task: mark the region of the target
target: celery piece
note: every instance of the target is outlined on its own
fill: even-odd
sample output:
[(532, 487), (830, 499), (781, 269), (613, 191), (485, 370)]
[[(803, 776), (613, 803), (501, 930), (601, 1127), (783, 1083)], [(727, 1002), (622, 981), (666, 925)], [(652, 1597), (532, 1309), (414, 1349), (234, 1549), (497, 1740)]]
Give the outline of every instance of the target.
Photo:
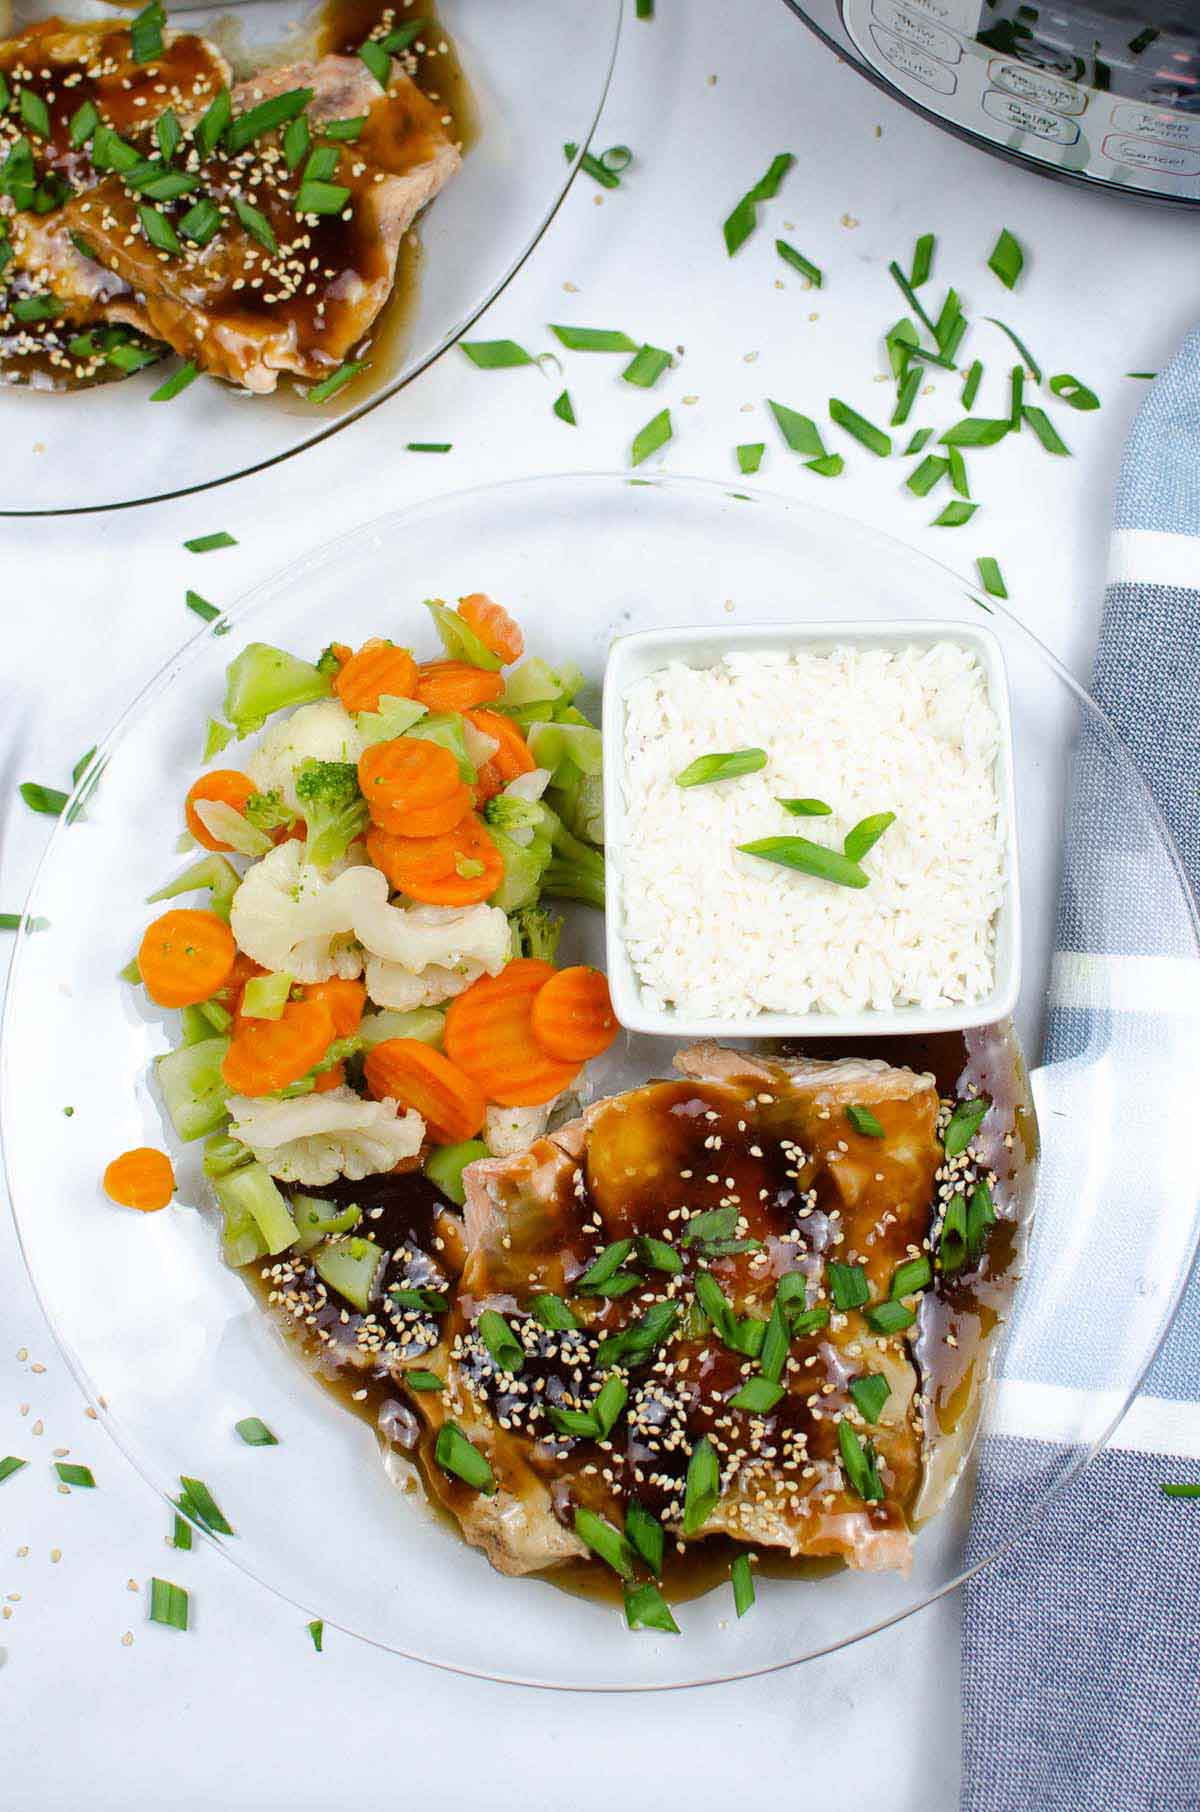
[(285, 651), (264, 643), (255, 642), (248, 645), (228, 666), (224, 714), (240, 738), (261, 728), (269, 716), (280, 710), (318, 700), (330, 696), (332, 685), (329, 676)]
[(275, 972), (262, 976), (254, 976), (247, 981), (243, 991), (241, 1011), (247, 1017), (275, 1021), (281, 1019), (295, 979), (287, 972)]
[(203, 1168), (206, 1175), (213, 1179), (227, 1175), (231, 1171), (252, 1161), (252, 1154), (246, 1146), (225, 1131), (216, 1131), (205, 1140)]
[(544, 722), (530, 724), (527, 734), (528, 747), (537, 765), (554, 773), (566, 759), (585, 775), (600, 775), (602, 768), (601, 733), (589, 724)]
[(230, 1045), (227, 1037), (211, 1037), (180, 1046), (155, 1060), (155, 1073), (165, 1106), (176, 1134), (184, 1141), (191, 1141), (217, 1130), (226, 1118), (225, 1102), (228, 1091), (221, 1075), (221, 1065)]
[(489, 671), (499, 671), (504, 662), (489, 648), (456, 611), (450, 610), (442, 600), (425, 600), (426, 607), (430, 612), (449, 658)]
[(454, 757), (458, 765), (460, 777), (465, 784), (473, 786), (477, 779), (477, 771), (468, 754), (463, 731), (463, 719), (458, 713), (435, 713), (426, 716), (411, 727), (406, 733), (409, 737), (429, 741), (446, 748)]
[(215, 840), (228, 846), (237, 853), (256, 860), (268, 853), (273, 846), (271, 837), (251, 824), (241, 813), (225, 801), (197, 799), (192, 808), (204, 827)]
[(529, 707), (537, 704), (564, 705), (569, 703), (585, 682), (582, 672), (571, 664), (557, 672), (539, 657), (529, 657), (505, 676), (505, 689), (499, 704), (505, 711)]
[(363, 1238), (352, 1236), (334, 1240), (317, 1252), (313, 1261), (317, 1273), (327, 1285), (364, 1314), (368, 1309), (375, 1280), (387, 1256), (377, 1245)]
[(547, 804), (558, 813), (568, 831), (592, 845), (604, 846), (604, 814), (602, 777), (598, 774), (584, 774), (571, 762), (565, 762), (555, 777), (554, 786), (550, 789)]
[(266, 1246), (257, 1224), (246, 1205), (236, 1198), (225, 1202), (222, 1196), (222, 1185), (218, 1182), (215, 1186), (223, 1215), (222, 1253), (226, 1263), (236, 1269), (262, 1259), (266, 1254)]
[(209, 1036), (213, 1033), (223, 1034), (230, 1032), (233, 1024), (233, 1016), (215, 997), (198, 1004), (197, 1011), (209, 1029)]
[(181, 1009), (181, 1041), (184, 1046), (192, 1046), (212, 1038), (214, 1029), (210, 1021), (197, 1005), (189, 1005)]
[(364, 745), (395, 739), (410, 730), (412, 726), (427, 715), (427, 708), (413, 700), (386, 695), (380, 698), (378, 711), (372, 712), (360, 712), (356, 714), (356, 725)]
[(301, 1194), (293, 1197), (290, 1206), (300, 1234), (295, 1244), (298, 1251), (305, 1252), (317, 1245), (325, 1238), (351, 1232), (361, 1219), (362, 1210), (352, 1204), (340, 1209), (336, 1205), (315, 1197)]
[(385, 1040), (396, 1038), (415, 1039), (435, 1047), (441, 1047), (445, 1023), (445, 1012), (434, 1008), (423, 1008), (406, 1011), (383, 1009), (366, 1014), (359, 1024), (358, 1035), (364, 1049), (368, 1050)]
[(210, 717), (207, 723), (206, 734), (202, 757), (205, 764), (213, 760), (231, 741), (234, 733), (232, 729), (218, 720)]
[(148, 897), (147, 903), (156, 903), (174, 898), (180, 895), (205, 889), (209, 891), (211, 910), (228, 922), (233, 897), (240, 885), (241, 877), (229, 862), (221, 855), (213, 853), (192, 864), (171, 882)]
[(475, 1139), (435, 1148), (430, 1154), (424, 1166), (425, 1175), (446, 1197), (457, 1205), (462, 1206), (465, 1200), (465, 1191), (462, 1181), (462, 1174), (467, 1165), (490, 1155), (488, 1148), (482, 1141)]
[(489, 903), (507, 913), (514, 912), (536, 903), (543, 877), (551, 858), (551, 848), (545, 837), (535, 834), (528, 846), (520, 845), (504, 832), (493, 826), (488, 832), (504, 862), (504, 876), (498, 887), (489, 898)]
[(258, 1230), (269, 1254), (276, 1254), (295, 1242), (298, 1232), (285, 1199), (265, 1167), (258, 1161), (237, 1169), (214, 1181), (218, 1200), (226, 1214), (238, 1217), (248, 1213)]

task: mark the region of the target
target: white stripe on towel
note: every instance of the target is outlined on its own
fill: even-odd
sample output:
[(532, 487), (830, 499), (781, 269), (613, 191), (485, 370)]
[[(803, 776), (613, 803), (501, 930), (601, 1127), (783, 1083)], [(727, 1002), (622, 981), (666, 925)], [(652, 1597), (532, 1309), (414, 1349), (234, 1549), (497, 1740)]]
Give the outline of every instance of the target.
[(1200, 960), (1187, 957), (1059, 952), (1054, 955), (1049, 995), (1054, 1005), (1060, 1009), (1130, 1011), (1175, 1017), (1200, 1014)]
[(1200, 591), (1200, 545), (1195, 537), (1187, 534), (1159, 531), (1122, 529), (1111, 536), (1107, 584), (1123, 583), (1174, 586)]
[[(993, 1400), (987, 1432), (1053, 1442), (1093, 1444), (1120, 1411), (1120, 1393), (1086, 1391), (1017, 1379), (1002, 1381)], [(1161, 1453), (1189, 1460), (1200, 1460), (1200, 1404), (1144, 1395), (1136, 1399), (1111, 1438), (1110, 1446), (1137, 1453)]]

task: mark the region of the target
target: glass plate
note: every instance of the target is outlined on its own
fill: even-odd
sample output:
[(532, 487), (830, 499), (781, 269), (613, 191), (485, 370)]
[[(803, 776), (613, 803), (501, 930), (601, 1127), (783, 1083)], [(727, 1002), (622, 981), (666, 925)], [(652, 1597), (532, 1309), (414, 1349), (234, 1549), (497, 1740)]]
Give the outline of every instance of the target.
[[(391, 375), (375, 390), (349, 389), (325, 405), (309, 404), (284, 381), (273, 398), (252, 398), (213, 380), (195, 383), (168, 404), (149, 406), (148, 397), (177, 360), (89, 390), (53, 395), (12, 386), (0, 389), (5, 455), (2, 515), (74, 513), (162, 500), (231, 480), (285, 459), (346, 426), (395, 394), (459, 339), (514, 275), (541, 237), (566, 193), (604, 102), (615, 56), (623, 0), (506, 0), (501, 12), (487, 0), (440, 0), (438, 15), (459, 56), (474, 104), (476, 135), (459, 172), (416, 225), (420, 251), (415, 293), (399, 305), (406, 314), (398, 330), (400, 350), (387, 352)], [(206, 32), (225, 19), (248, 47), (273, 45), (312, 9), (282, 0), (236, 0), (233, 6), (170, 7), (172, 26)], [(62, 9), (47, 0), (15, 0), (12, 31)], [(112, 9), (91, 0), (65, 8), (72, 18), (112, 20)], [(409, 439), (400, 409), (391, 418), (398, 443)], [(571, 163), (563, 157), (567, 142), (582, 148)]]
[[(150, 915), (144, 898), (176, 869), (181, 796), (197, 770), (206, 717), (220, 707), (225, 663), (251, 638), (307, 651), (381, 632), (403, 642), (424, 628), (420, 599), (487, 588), (521, 618), (530, 648), (553, 662), (577, 660), (595, 686), (612, 636), (634, 626), (851, 618), (978, 623), (983, 600), (960, 577), (911, 548), (805, 504), (693, 480), (636, 481), (616, 475), (528, 479), (453, 496), (384, 519), (302, 559), (245, 599), (227, 636), (201, 631), (141, 696), (102, 747), (103, 776), (83, 815), (56, 828), (28, 905), (50, 924), (19, 939), (4, 1027), (2, 1093), (6, 1156), (19, 1235), (37, 1289), (66, 1357), (118, 1443), (165, 1499), (183, 1472), (207, 1480), (238, 1534), (220, 1545), (234, 1563), (313, 1615), (409, 1657), (497, 1678), (571, 1688), (665, 1687), (747, 1674), (811, 1657), (915, 1610), (962, 1580), (972, 1479), (919, 1535), (910, 1577), (840, 1572), (817, 1580), (761, 1580), (754, 1613), (737, 1622), (725, 1587), (683, 1607), (681, 1637), (628, 1633), (615, 1607), (572, 1597), (539, 1579), (504, 1579), (383, 1470), (373, 1433), (304, 1372), (236, 1275), (221, 1266), (213, 1214), (191, 1208), (202, 1196), (194, 1146), (179, 1161), (179, 1206), (147, 1218), (107, 1205), (98, 1178), (113, 1153), (164, 1138), (147, 1066), (168, 1043), (162, 1016), (116, 979)], [(1032, 1523), (1102, 1441), (1138, 1386), (1162, 1336), (1197, 1241), (1197, 1182), (1188, 1147), (1171, 1130), (1191, 1124), (1200, 1078), (1193, 1027), (1173, 1001), (1194, 998), (1198, 945), (1192, 902), (1141, 779), (1096, 708), (1021, 624), (996, 607), (986, 620), (1000, 639), (1011, 683), (1024, 898), (1022, 1039), (1035, 1060), (1049, 991), (1071, 755), (1084, 735), (1105, 810), (1069, 883), (1085, 949), (1135, 950), (1128, 964), (1087, 960), (1055, 983), (1059, 999), (1091, 1006), (1071, 1057), (1034, 1074), (1044, 1142), (1036, 1228), (988, 1426), (1029, 1440), (1004, 1443), (1024, 1489), (1020, 1522), (997, 1532), (996, 1552)], [(597, 1093), (667, 1070), (670, 1045), (632, 1038), (597, 1066)], [(602, 926), (582, 912), (563, 945), (571, 960), (601, 958)], [(272, 1449), (245, 1448), (232, 1428), (246, 1414), (260, 1415), (281, 1439)]]

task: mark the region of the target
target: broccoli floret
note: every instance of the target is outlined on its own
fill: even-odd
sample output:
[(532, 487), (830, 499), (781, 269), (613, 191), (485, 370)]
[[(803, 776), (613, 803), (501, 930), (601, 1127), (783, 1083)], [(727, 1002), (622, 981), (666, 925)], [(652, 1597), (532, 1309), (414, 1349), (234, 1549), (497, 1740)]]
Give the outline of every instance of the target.
[(491, 826), (510, 834), (516, 830), (534, 830), (539, 828), (541, 821), (539, 803), (502, 792), (488, 800), (484, 809), (485, 820)]
[(341, 668), (341, 663), (335, 650), (335, 644), (330, 644), (323, 651), (315, 665), (317, 671), (331, 679), (336, 678)]
[(523, 909), (510, 916), (514, 955), (553, 963), (563, 927), (563, 920), (543, 906), (535, 905)]
[(256, 792), (250, 796), (243, 808), (243, 814), (251, 825), (264, 832), (269, 833), (281, 828), (290, 828), (296, 821), (296, 816), (285, 803), (280, 790), (276, 788), (266, 792)]
[(268, 717), (277, 711), (328, 697), (331, 691), (331, 680), (328, 674), (276, 647), (258, 642), (249, 644), (228, 666), (224, 716), (241, 737), (260, 729)]
[(306, 760), (300, 765), (296, 780), (296, 792), (306, 824), (306, 849), (308, 860), (323, 868), (342, 859), (351, 843), (362, 833), (367, 822), (367, 808), (359, 789), (356, 766), (352, 763)]
[(539, 801), (540, 830), (550, 841), (552, 848), (551, 859), (542, 877), (541, 890), (548, 896), (577, 900), (603, 910), (605, 903), (605, 870), (603, 853), (582, 842), (568, 831), (556, 813)]

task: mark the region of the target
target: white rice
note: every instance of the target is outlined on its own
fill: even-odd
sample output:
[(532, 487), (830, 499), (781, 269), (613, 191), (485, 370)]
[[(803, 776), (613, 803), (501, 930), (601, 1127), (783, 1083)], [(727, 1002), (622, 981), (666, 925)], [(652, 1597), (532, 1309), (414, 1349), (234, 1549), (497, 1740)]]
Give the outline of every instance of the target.
[[(674, 664), (632, 685), (626, 696), (625, 791), (627, 818), (621, 895), (623, 933), (647, 1003), (699, 1017), (748, 1017), (760, 1012), (855, 1012), (915, 1005), (926, 1009), (983, 1001), (993, 989), (995, 925), (1002, 898), (1004, 837), (995, 773), (999, 730), (980, 661), (961, 645), (947, 641), (897, 650), (838, 648), (827, 654), (732, 653), (708, 669)], [(737, 844), (775, 835), (800, 835), (840, 851), (845, 834), (862, 818), (890, 810), (898, 817), (862, 862), (871, 880), (866, 890), (849, 889), (739, 853)], [(678, 773), (700, 755), (763, 747), (768, 765), (757, 773), (684, 790), (675, 785)], [(793, 818), (776, 802), (779, 796), (817, 797), (833, 807), (832, 817)]]

